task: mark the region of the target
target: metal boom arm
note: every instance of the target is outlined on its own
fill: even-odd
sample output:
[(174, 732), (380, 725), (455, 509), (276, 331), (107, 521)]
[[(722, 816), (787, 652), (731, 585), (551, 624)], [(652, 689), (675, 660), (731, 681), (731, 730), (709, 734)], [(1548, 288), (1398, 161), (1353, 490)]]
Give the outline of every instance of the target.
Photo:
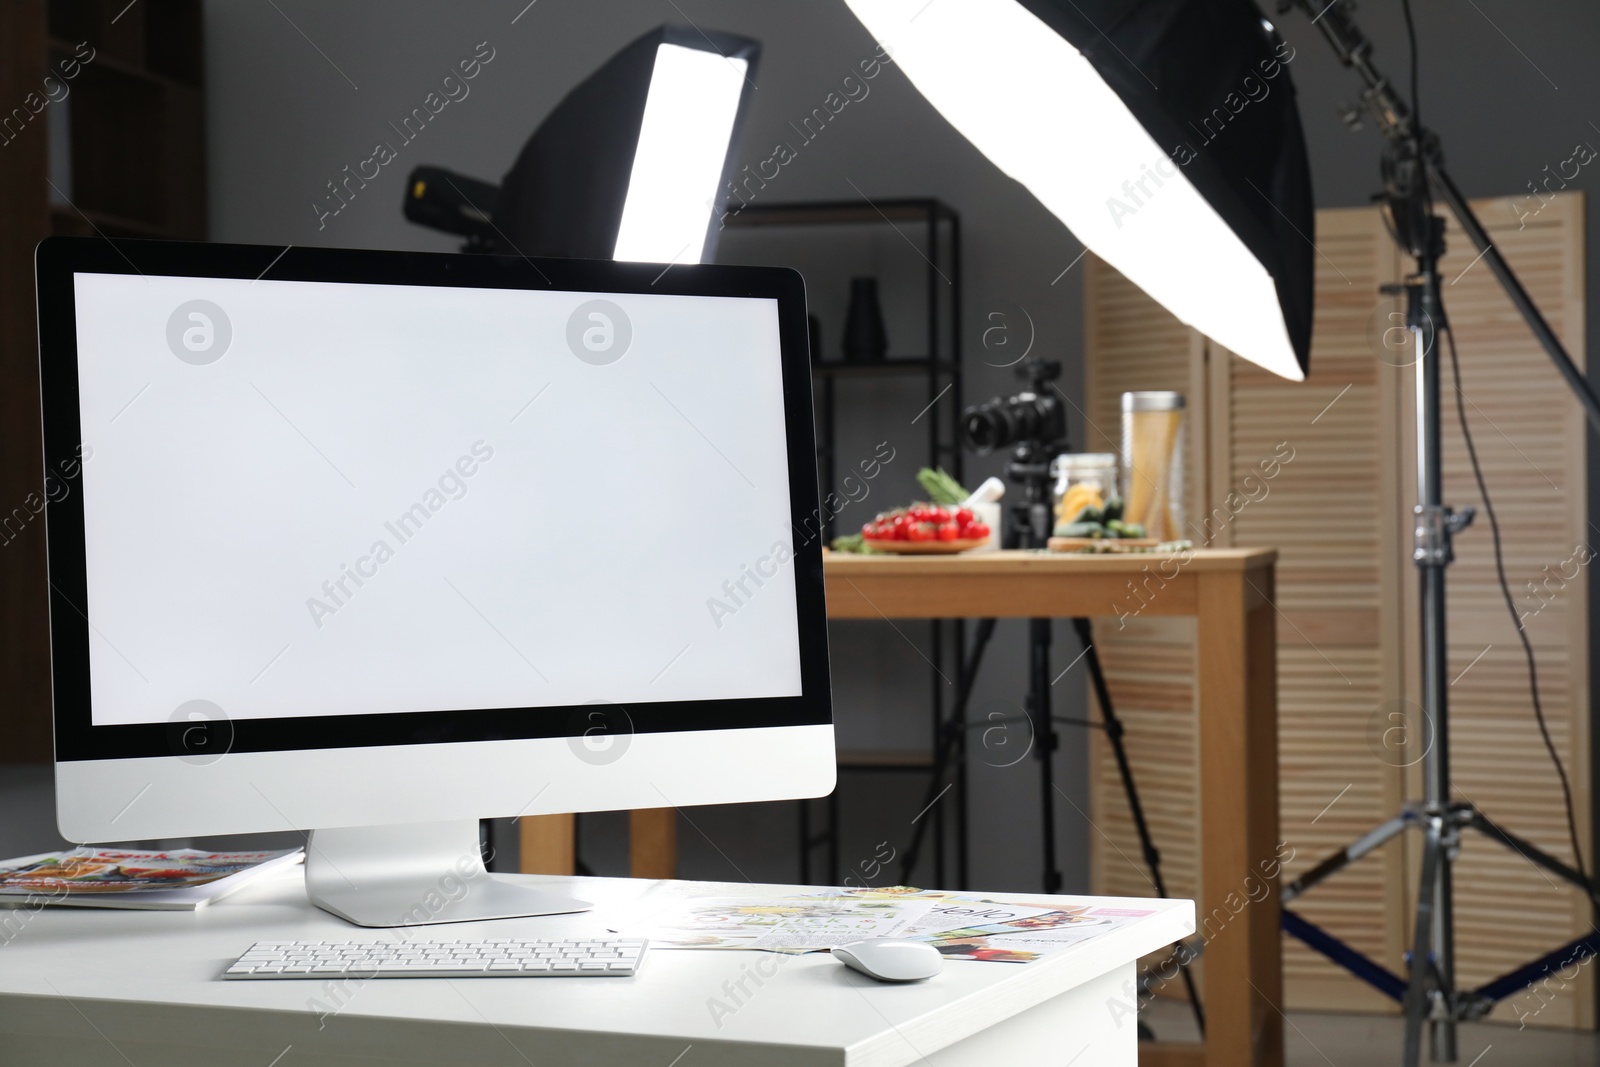
[[(1437, 140), (1424, 134), (1422, 138), (1431, 185), (1439, 192), (1546, 354), (1583, 406), (1591, 426), (1600, 432), (1600, 399), (1588, 379), (1575, 363), (1497, 248), (1444, 167)], [(1392, 142), (1410, 141), (1414, 136), (1412, 112), (1390, 82), (1371, 62), (1372, 44), (1351, 18), (1343, 0), (1334, 0), (1323, 7), (1323, 0), (1282, 0), (1279, 12), (1298, 7), (1311, 18), (1343, 64), (1357, 72), (1367, 86), (1362, 98), (1382, 134)]]

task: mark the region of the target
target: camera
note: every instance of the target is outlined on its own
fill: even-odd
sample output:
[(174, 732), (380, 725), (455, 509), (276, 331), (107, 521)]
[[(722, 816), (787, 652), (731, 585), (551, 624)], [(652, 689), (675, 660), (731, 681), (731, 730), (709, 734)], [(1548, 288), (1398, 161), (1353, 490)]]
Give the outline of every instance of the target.
[(1047, 384), (1060, 376), (1061, 365), (1053, 362), (1039, 362), (1017, 366), (1016, 373), (1028, 382), (1028, 386), (1016, 395), (1006, 399), (996, 398), (967, 408), (961, 415), (961, 433), (966, 446), (980, 454), (1027, 443), (1046, 445), (1062, 440), (1067, 436), (1066, 414), (1061, 399), (1047, 391)]

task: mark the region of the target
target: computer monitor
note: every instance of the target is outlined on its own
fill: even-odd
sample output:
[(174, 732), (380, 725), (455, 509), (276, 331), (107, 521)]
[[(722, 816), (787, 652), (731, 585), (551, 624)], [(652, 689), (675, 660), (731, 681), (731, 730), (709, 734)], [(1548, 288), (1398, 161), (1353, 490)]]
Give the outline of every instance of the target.
[(81, 842), (310, 829), (306, 877), (313, 902), (362, 926), (577, 911), (588, 905), (484, 873), (477, 842), (479, 818), (802, 798), (829, 793), (835, 778), (804, 288), (794, 271), (361, 251), (50, 238), (37, 251), (58, 820), (63, 836)]

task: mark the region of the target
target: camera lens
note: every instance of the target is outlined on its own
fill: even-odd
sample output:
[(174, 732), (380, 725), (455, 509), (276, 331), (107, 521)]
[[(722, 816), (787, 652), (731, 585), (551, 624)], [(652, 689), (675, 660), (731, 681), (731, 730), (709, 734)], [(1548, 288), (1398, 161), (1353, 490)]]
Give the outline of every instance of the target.
[(1003, 400), (998, 398), (966, 409), (962, 417), (962, 431), (968, 447), (981, 454), (1025, 442), (1052, 443), (1065, 437), (1066, 425), (1065, 414), (1058, 400), (1053, 396), (1026, 393)]
[(1003, 413), (995, 409), (996, 402), (971, 408), (964, 414), (963, 423), (964, 434), (970, 447), (981, 453), (987, 453), (1004, 445), (1006, 428)]

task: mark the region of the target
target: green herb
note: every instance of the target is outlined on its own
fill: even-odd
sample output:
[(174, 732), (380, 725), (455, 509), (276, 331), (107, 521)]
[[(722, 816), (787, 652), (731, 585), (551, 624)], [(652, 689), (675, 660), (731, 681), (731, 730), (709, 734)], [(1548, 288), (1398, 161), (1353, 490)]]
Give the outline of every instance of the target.
[(927, 494), (930, 502), (944, 506), (960, 505), (969, 497), (970, 493), (942, 468), (922, 468), (917, 475), (917, 480)]
[(855, 554), (882, 554), (866, 543), (863, 535), (857, 533), (835, 537), (831, 543), (831, 548), (837, 552)]

